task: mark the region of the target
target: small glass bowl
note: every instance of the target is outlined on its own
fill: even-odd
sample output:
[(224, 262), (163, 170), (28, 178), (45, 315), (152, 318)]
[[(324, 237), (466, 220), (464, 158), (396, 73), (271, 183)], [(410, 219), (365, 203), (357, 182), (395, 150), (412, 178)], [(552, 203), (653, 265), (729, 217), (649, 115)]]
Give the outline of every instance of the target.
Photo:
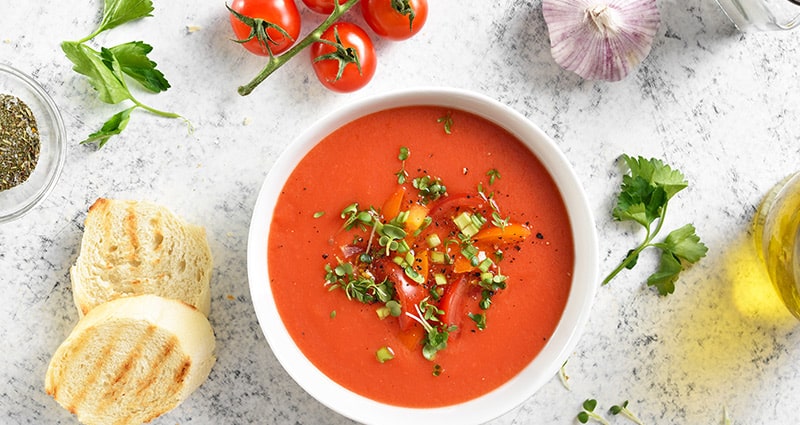
[(62, 118), (53, 100), (33, 78), (9, 65), (0, 63), (0, 93), (15, 96), (23, 101), (31, 110), (36, 120), (40, 137), (40, 151), (37, 165), (26, 181), (14, 187), (0, 191), (0, 224), (17, 219), (35, 207), (51, 192), (57, 181), (65, 162), (66, 142), (66, 133)]

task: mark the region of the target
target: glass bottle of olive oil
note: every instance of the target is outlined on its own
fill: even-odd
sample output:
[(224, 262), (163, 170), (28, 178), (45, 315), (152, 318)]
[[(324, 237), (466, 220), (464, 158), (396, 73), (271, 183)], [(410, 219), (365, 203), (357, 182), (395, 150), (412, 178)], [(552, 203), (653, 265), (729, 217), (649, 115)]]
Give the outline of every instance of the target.
[(771, 189), (762, 202), (756, 214), (754, 221), (754, 234), (756, 249), (766, 266), (768, 274), (780, 297), (791, 313), (800, 320), (800, 172), (788, 177)]

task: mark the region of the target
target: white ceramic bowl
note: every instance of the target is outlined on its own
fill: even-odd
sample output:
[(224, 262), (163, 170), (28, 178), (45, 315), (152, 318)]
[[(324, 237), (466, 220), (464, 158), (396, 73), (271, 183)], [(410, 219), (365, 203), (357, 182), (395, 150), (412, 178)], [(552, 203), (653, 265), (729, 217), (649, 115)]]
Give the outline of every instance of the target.
[(0, 63), (0, 94), (6, 94), (18, 97), (30, 108), (36, 120), (40, 137), (40, 151), (37, 165), (28, 179), (19, 185), (0, 192), (0, 224), (17, 219), (35, 207), (51, 192), (59, 177), (65, 161), (66, 143), (65, 130), (61, 115), (52, 99), (34, 79), (13, 67)]
[[(248, 271), (251, 295), (261, 328), (276, 357), (293, 379), (312, 396), (334, 411), (359, 422), (379, 424), (402, 424), (483, 423), (511, 410), (533, 395), (540, 387), (555, 376), (575, 345), (588, 318), (597, 286), (598, 252), (594, 222), (582, 188), (566, 158), (551, 139), (521, 114), (485, 96), (455, 89), (421, 89), (387, 94), (360, 101), (343, 108), (317, 122), (289, 146), (269, 172), (258, 196), (250, 226), (248, 249)], [(286, 329), (276, 308), (269, 284), (267, 264), (267, 244), (271, 219), (278, 196), (285, 182), (296, 165), (324, 137), (344, 124), (362, 116), (381, 110), (414, 105), (435, 105), (470, 112), (493, 122), (516, 136), (541, 160), (560, 190), (567, 209), (574, 240), (575, 260), (572, 285), (563, 314), (550, 340), (533, 361), (516, 376), (496, 390), (465, 403), (440, 408), (407, 408), (379, 403), (345, 389), (318, 370), (297, 347)]]

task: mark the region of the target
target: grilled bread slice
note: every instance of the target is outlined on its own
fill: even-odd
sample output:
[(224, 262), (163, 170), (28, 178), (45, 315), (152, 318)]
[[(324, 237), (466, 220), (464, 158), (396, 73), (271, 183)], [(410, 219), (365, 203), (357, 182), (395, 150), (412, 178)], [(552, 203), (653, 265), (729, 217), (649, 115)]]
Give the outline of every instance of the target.
[(46, 373), (45, 389), (58, 403), (71, 412), (84, 424), (139, 424), (147, 422), (172, 409), (188, 397), (207, 378), (214, 363), (215, 337), (206, 316), (194, 308), (180, 301), (152, 295), (141, 295), (120, 298), (97, 306), (81, 319), (68, 337), (57, 350)]
[(204, 228), (187, 223), (163, 206), (143, 201), (115, 200), (100, 198), (89, 209), (85, 222), (84, 233), (78, 258), (70, 271), (74, 301), (82, 316), (101, 303), (123, 296), (146, 294), (153, 294), (180, 300), (194, 306), (206, 316), (210, 312), (210, 280), (212, 272), (212, 258)]

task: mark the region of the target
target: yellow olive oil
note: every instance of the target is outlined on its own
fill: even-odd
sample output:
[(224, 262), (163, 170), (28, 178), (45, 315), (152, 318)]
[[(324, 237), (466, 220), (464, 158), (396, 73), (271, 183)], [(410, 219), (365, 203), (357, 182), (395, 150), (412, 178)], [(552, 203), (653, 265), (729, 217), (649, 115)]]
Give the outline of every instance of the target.
[(800, 172), (787, 178), (771, 189), (762, 202), (756, 214), (754, 222), (754, 234), (756, 249), (763, 261), (773, 284), (784, 304), (794, 316), (800, 319)]

